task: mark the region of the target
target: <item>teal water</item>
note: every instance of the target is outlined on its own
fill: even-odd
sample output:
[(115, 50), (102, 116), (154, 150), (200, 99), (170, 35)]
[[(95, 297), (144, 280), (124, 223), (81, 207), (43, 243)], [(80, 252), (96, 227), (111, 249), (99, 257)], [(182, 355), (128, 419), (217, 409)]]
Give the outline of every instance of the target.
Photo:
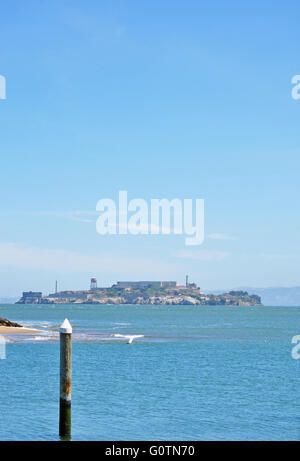
[[(46, 306), (0, 305), (0, 316), (40, 329), (42, 333), (31, 336), (7, 336), (6, 360), (0, 360), (1, 409), (0, 414), (0, 440), (58, 440), (59, 357), (58, 328), (66, 316), (72, 322), (73, 330), (72, 440), (300, 440), (300, 402), (299, 395), (300, 361), (291, 358), (291, 338), (300, 333), (300, 308), (284, 307), (148, 306), (91, 306), (75, 305)], [(140, 334), (145, 336), (128, 345), (124, 339), (113, 334)]]

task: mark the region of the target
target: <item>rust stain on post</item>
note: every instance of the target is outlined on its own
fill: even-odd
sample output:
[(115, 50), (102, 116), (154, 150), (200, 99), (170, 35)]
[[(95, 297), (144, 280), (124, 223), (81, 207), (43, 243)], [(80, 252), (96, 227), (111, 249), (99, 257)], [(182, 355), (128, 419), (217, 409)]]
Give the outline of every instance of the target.
[(71, 386), (72, 364), (72, 328), (68, 320), (66, 318), (60, 328), (60, 401), (59, 424), (59, 435), (65, 439), (70, 439), (71, 433)]

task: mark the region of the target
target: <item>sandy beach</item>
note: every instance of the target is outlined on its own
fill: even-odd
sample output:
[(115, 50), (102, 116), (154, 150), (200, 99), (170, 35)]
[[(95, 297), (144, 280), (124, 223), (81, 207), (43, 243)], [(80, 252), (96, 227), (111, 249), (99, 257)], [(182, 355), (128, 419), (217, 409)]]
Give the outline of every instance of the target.
[(0, 326), (0, 334), (35, 334), (39, 332), (41, 330), (31, 329), (22, 328), (10, 327)]

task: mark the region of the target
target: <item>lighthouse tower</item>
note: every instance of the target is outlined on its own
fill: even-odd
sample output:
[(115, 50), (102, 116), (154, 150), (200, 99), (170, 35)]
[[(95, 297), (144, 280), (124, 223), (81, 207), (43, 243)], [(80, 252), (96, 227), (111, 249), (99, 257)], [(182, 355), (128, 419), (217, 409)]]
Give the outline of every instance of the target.
[(93, 290), (97, 289), (97, 279), (95, 278), (91, 278), (90, 289)]

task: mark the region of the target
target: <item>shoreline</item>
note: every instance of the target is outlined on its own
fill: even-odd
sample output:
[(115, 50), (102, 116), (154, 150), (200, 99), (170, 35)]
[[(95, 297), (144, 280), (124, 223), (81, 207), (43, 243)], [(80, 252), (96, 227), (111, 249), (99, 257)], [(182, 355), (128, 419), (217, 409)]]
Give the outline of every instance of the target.
[(23, 327), (14, 327), (0, 326), (0, 335), (7, 334), (35, 334), (40, 332), (41, 330), (25, 328)]

